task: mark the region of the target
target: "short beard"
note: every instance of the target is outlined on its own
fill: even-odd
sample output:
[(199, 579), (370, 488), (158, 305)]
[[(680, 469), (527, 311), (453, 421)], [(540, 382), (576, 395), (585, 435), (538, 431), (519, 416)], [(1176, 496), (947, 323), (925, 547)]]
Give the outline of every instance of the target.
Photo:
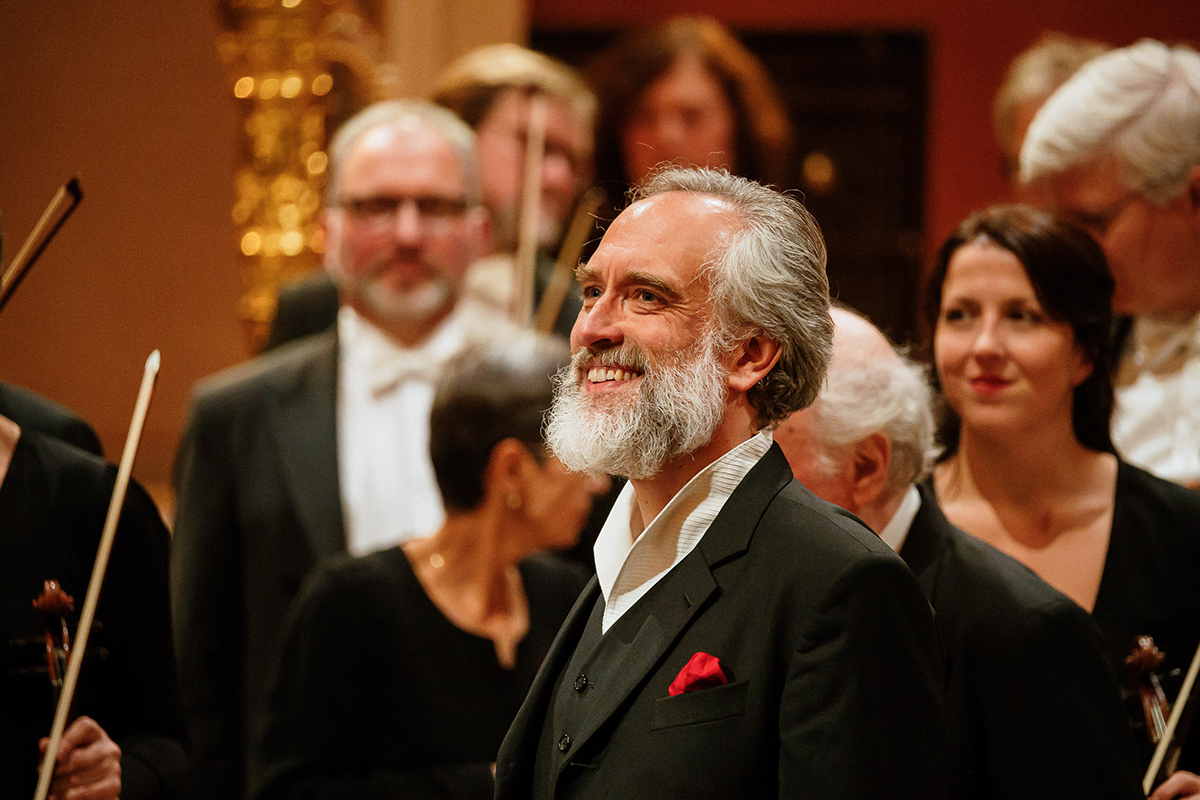
[[(555, 396), (547, 428), (547, 442), (558, 459), (571, 470), (594, 475), (610, 474), (641, 480), (658, 474), (667, 463), (708, 443), (725, 413), (728, 370), (718, 360), (719, 349), (716, 336), (706, 333), (691, 351), (663, 353), (657, 365), (652, 365), (638, 347), (630, 343), (606, 350), (580, 349), (571, 363), (555, 376)], [(633, 399), (595, 398), (580, 389), (586, 363), (593, 359), (621, 364), (642, 371), (638, 394)]]
[(400, 292), (386, 286), (380, 277), (387, 267), (383, 261), (372, 265), (365, 273), (351, 277), (339, 269), (332, 274), (340, 290), (357, 298), (359, 302), (380, 318), (389, 322), (417, 324), (425, 322), (436, 317), (454, 302), (457, 290), (443, 274), (431, 268), (428, 280), (408, 290)]

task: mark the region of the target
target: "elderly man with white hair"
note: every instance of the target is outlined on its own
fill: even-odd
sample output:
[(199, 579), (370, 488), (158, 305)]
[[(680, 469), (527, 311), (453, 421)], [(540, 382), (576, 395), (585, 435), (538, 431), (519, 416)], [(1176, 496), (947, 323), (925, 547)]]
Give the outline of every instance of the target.
[(946, 708), (950, 726), (952, 792), (955, 798), (1050, 798), (1073, 797), (1140, 798), (1137, 757), (1116, 684), (1089, 615), (1018, 562), (948, 523), (931, 492), (917, 486), (929, 472), (937, 453), (930, 390), (923, 368), (901, 356), (871, 323), (851, 311), (834, 308), (834, 352), (825, 387), (813, 405), (792, 415), (774, 432), (798, 479), (817, 495), (855, 513), (908, 562), (935, 611), (946, 669)]
[(1190, 484), (1200, 483), (1200, 53), (1190, 48), (1144, 40), (1134, 45), (1107, 53), (1091, 61), (1057, 91), (1033, 119), (1021, 152), (1021, 179), (1048, 199), (1050, 204), (1089, 229), (1102, 243), (1116, 282), (1114, 309), (1133, 318), (1119, 364), (1112, 440), (1125, 459), (1167, 478)]

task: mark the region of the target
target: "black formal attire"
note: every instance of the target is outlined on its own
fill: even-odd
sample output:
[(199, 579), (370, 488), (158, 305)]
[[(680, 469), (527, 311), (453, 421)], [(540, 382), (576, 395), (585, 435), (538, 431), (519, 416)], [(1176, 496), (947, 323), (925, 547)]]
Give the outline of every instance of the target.
[[(497, 768), (497, 798), (757, 798), (761, 797), (936, 798), (944, 795), (945, 732), (941, 704), (942, 665), (931, 611), (910, 571), (891, 550), (850, 515), (817, 498), (795, 480), (781, 450), (774, 445), (738, 485), (696, 547), (601, 635), (603, 598), (594, 578), (568, 617), (501, 748)], [(668, 686), (698, 652), (718, 658), (728, 683), (669, 697)]]
[[(1118, 469), (1112, 529), (1101, 581), (1092, 614), (1104, 636), (1108, 656), (1124, 683), (1129, 683), (1124, 661), (1138, 635), (1150, 635), (1167, 658), (1159, 671), (1169, 700), (1173, 700), (1200, 640), (1200, 522), (1200, 491), (1179, 486), (1122, 461)], [(1132, 687), (1127, 704), (1147, 766), (1154, 750), (1144, 732), (1144, 716)], [(1178, 766), (1200, 774), (1200, 737), (1192, 733)]]
[(103, 457), (103, 449), (94, 429), (84, 420), (65, 406), (16, 385), (0, 382), (0, 414), (17, 423), (23, 430), (36, 431), (67, 442), (95, 455)]
[(1017, 561), (955, 527), (945, 518), (928, 488), (921, 487), (921, 505), (900, 550), (933, 607), (946, 665), (946, 708), (950, 726), (951, 798), (1024, 800), (1040, 798), (1142, 798), (1138, 754), (1122, 708), (1117, 683), (1103, 651), (1100, 636), (1087, 612)]
[(490, 764), (545, 654), (587, 577), (578, 568), (551, 556), (536, 556), (519, 565), (529, 605), (529, 631), (518, 646), (514, 668), (500, 667), (493, 641), (462, 630), (449, 621), (427, 596), (400, 547), (396, 547), (356, 559), (338, 560), (318, 569), (298, 598), (285, 635), (280, 668), (270, 699), (262, 747), (259, 798), (386, 798), (490, 800), (495, 789)]
[(279, 633), (289, 604), (318, 559), (346, 550), (337, 467), (336, 421), (337, 338), (333, 331), (297, 342), (205, 381), (197, 390), (176, 464), (178, 497), (172, 566), (172, 586), (182, 699), (193, 743), (193, 768), (187, 787), (189, 797), (237, 799), (245, 795), (245, 760), (264, 706)]
[[(0, 676), (0, 798), (32, 798), (38, 778), (38, 739), (49, 735), (56, 705), (47, 676), (43, 621), (31, 605), (47, 580), (56, 580), (75, 601), (75, 611), (67, 615), (70, 631), (75, 633), (115, 481), (116, 469), (94, 456), (54, 438), (22, 430), (0, 490), (0, 642), (4, 642), (4, 665)], [(136, 483), (130, 482), (73, 703), (73, 714), (91, 716), (121, 748), (122, 797), (129, 800), (170, 797), (182, 781), (186, 756), (183, 724), (178, 702), (167, 590), (168, 534), (150, 498)]]
[(339, 307), (339, 297), (337, 287), (324, 270), (319, 270), (303, 278), (280, 285), (277, 301), (276, 312), (271, 324), (266, 345), (267, 351), (294, 340), (329, 330), (335, 325)]

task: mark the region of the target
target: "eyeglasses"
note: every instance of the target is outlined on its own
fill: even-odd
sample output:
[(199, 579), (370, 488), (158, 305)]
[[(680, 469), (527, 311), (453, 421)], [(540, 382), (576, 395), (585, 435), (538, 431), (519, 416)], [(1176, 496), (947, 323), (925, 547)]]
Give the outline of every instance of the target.
[(470, 206), (464, 198), (428, 195), (424, 196), (380, 196), (342, 199), (338, 204), (352, 220), (364, 226), (379, 229), (385, 228), (393, 224), (399, 211), (412, 203), (422, 224), (432, 229), (440, 229), (462, 218)]
[(1071, 221), (1098, 236), (1104, 236), (1117, 217), (1130, 205), (1135, 201), (1141, 199), (1142, 195), (1137, 192), (1130, 192), (1115, 201), (1095, 211), (1089, 211), (1073, 210), (1065, 212), (1065, 216)]

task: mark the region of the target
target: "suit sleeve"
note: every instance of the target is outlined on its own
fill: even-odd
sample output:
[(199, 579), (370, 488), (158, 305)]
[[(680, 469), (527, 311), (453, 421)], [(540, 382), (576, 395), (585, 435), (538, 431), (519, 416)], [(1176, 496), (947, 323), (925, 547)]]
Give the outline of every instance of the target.
[(192, 767), (187, 789), (189, 798), (238, 797), (243, 795), (244, 771), (240, 753), (244, 752), (243, 721), (240, 714), (243, 617), (238, 605), (242, 593), (232, 456), (225, 445), (225, 426), (211, 417), (202, 398), (194, 404), (176, 462), (177, 509), (171, 568), (172, 600), (182, 703), (192, 742)]
[[(296, 600), (285, 631), (279, 667), (275, 671), (263, 735), (255, 750), (256, 774), (262, 780), (253, 795), (260, 800), (334, 800), (351, 797), (366, 800), (453, 800), (491, 797), (494, 790), (490, 764), (426, 765), (404, 770), (377, 767), (375, 731), (380, 727), (413, 724), (403, 719), (379, 719), (374, 693), (403, 691), (405, 675), (380, 675), (371, 669), (371, 635), (377, 621), (362, 610), (372, 608), (371, 596), (352, 581), (323, 570), (312, 577)], [(394, 760), (397, 754), (385, 754), (383, 760)]]
[(794, 651), (781, 701), (779, 786), (781, 798), (941, 798), (946, 788), (945, 742), (946, 734), (942, 703), (943, 668), (931, 611), (910, 571), (896, 558), (878, 553), (856, 561), (835, 580)]
[(1119, 691), (1089, 617), (1082, 609), (1064, 604), (1027, 617), (1027, 624), (977, 668), (986, 671), (988, 687), (975, 693), (984, 705), (988, 763), (995, 795), (1004, 797), (1041, 798), (1081, 797), (1142, 798), (1136, 749), (1119, 696)]

